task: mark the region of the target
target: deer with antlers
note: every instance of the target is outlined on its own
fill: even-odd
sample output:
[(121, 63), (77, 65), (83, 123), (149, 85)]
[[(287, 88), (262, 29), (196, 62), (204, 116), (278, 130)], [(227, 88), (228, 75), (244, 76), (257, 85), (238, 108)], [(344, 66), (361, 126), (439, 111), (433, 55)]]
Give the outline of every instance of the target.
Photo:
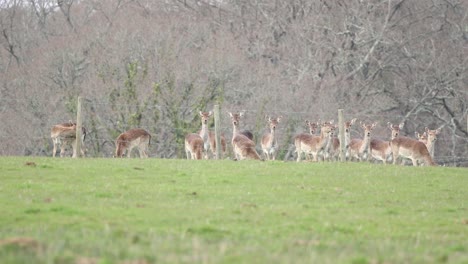
[[(214, 133), (208, 129), (208, 122), (213, 113), (212, 111), (206, 112), (204, 112), (200, 111), (199, 114), (201, 118), (202, 126), (201, 130), (199, 132), (200, 137), (203, 139), (204, 145), (203, 143), (203, 148), (205, 159), (209, 159), (210, 155), (209, 153), (210, 151), (213, 157), (213, 158), (217, 157), (216, 148), (216, 144), (215, 133)], [(222, 159), (223, 157), (226, 152), (226, 140), (223, 134), (220, 137), (221, 145), (222, 154), (220, 155)]]
[[(60, 157), (64, 157), (66, 148), (68, 145), (72, 145), (73, 152), (72, 157), (77, 157), (76, 148), (76, 124), (70, 120), (69, 122), (65, 123), (58, 124), (53, 126), (51, 130), (51, 136), (53, 143), (53, 152), (52, 156), (54, 157), (56, 156), (57, 148), (60, 147)], [(81, 154), (83, 156), (85, 155), (84, 148), (84, 141), (87, 134), (87, 130), (82, 126), (81, 145), (82, 143)]]
[[(390, 141), (386, 141), (379, 139), (372, 139), (371, 142), (371, 153), (373, 158), (377, 160), (381, 160), (384, 164), (387, 164), (387, 161), (392, 158), (392, 152), (391, 148)], [(399, 125), (395, 125), (389, 122), (388, 121), (387, 126), (391, 132), (391, 140), (392, 140), (398, 137), (400, 133), (400, 130), (403, 129), (404, 123), (400, 123)]]
[(243, 134), (239, 132), (239, 126), (241, 117), (244, 115), (243, 112), (238, 113), (234, 113), (228, 112), (230, 116), (233, 127), (233, 134), (231, 143), (232, 143), (233, 150), (236, 160), (251, 159), (259, 160), (261, 159), (255, 148), (255, 143), (249, 138)]
[(312, 155), (314, 161), (318, 161), (318, 156), (323, 155), (326, 150), (326, 146), (327, 146), (333, 132), (336, 127), (330, 124), (324, 123), (321, 126), (320, 136), (316, 136), (308, 134), (300, 134), (295, 137), (295, 144), (297, 156), (297, 162), (301, 161), (302, 152), (303, 153)]
[(275, 160), (278, 147), (278, 145), (276, 135), (276, 128), (281, 120), (282, 116), (279, 116), (276, 118), (267, 117), (268, 122), (270, 130), (270, 132), (265, 133), (262, 138), (261, 142), (261, 146), (263, 153), (265, 156), (266, 160)]
[(127, 157), (130, 158), (131, 152), (136, 146), (139, 150), (140, 158), (148, 158), (147, 148), (150, 146), (151, 136), (146, 130), (139, 128), (134, 128), (136, 129), (131, 129), (119, 135), (116, 140), (116, 147), (115, 156), (120, 158), (124, 156), (125, 152), (127, 152)]
[(363, 139), (359, 139), (355, 138), (351, 140), (349, 144), (349, 148), (350, 158), (355, 158), (361, 161), (364, 159), (368, 161), (371, 155), (371, 148), (370, 146), (372, 130), (374, 129), (377, 124), (376, 122), (372, 124), (365, 124), (361, 122), (360, 123), (360, 124), (364, 131), (364, 137)]

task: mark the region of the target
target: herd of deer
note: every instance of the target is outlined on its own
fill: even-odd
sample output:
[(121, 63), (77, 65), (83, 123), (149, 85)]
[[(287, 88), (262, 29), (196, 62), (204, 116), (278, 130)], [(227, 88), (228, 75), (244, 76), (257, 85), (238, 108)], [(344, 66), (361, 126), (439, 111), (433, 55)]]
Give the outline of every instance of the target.
[[(351, 138), (351, 128), (356, 122), (356, 118), (344, 123), (344, 137), (345, 155), (348, 160), (368, 161), (372, 158), (381, 161), (385, 164), (391, 161), (396, 165), (401, 157), (411, 159), (413, 166), (424, 165), (436, 165), (433, 159), (434, 153), (434, 143), (441, 128), (432, 131), (426, 127), (422, 134), (415, 133), (416, 139), (398, 135), (404, 124), (395, 125), (387, 123), (388, 127), (391, 132), (391, 139), (388, 141), (372, 138), (372, 132), (378, 123), (367, 124), (359, 123), (364, 133), (363, 138)], [(320, 123), (320, 119), (317, 123), (306, 121), (310, 133), (302, 133), (294, 136), (294, 144), (297, 155), (297, 162), (301, 162), (303, 154), (306, 160), (338, 160), (340, 153), (340, 142), (335, 133), (338, 127), (332, 121)], [(278, 144), (276, 136), (276, 129), (283, 116), (273, 117), (267, 117), (270, 130), (261, 137), (261, 149), (263, 153), (263, 158), (258, 154), (252, 133), (248, 131), (240, 131), (239, 126), (243, 113), (234, 113), (228, 112), (233, 127), (232, 144), (235, 160), (251, 159), (260, 160), (275, 160), (278, 152)], [(199, 111), (202, 125), (199, 133), (190, 133), (185, 138), (185, 150), (187, 159), (210, 159), (217, 158), (215, 133), (209, 130), (208, 122), (214, 113)], [(148, 157), (147, 150), (151, 140), (151, 135), (143, 129), (137, 128), (125, 132), (119, 135), (116, 140), (116, 148), (114, 157), (123, 157), (126, 152), (128, 158), (133, 148), (137, 147), (141, 157)], [(76, 123), (70, 122), (56, 125), (52, 127), (51, 137), (54, 145), (53, 154), (54, 158), (59, 145), (61, 149), (60, 154), (62, 158), (66, 146), (71, 145), (73, 149), (73, 157), (76, 157)], [(221, 148), (220, 158), (226, 154), (226, 138), (222, 135), (220, 137)], [(81, 142), (83, 144), (87, 132), (83, 126)], [(80, 154), (84, 155), (83, 148)]]

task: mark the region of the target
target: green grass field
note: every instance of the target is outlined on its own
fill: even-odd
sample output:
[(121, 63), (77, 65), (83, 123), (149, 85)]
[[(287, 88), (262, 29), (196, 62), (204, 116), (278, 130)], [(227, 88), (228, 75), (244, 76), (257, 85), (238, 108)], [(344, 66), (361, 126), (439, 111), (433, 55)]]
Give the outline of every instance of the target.
[(148, 159), (60, 159), (28, 157), (1, 157), (0, 162), (0, 263), (447, 263), (468, 263), (468, 172), (466, 168), (430, 167), (409, 167), (363, 163), (326, 163), (203, 161)]

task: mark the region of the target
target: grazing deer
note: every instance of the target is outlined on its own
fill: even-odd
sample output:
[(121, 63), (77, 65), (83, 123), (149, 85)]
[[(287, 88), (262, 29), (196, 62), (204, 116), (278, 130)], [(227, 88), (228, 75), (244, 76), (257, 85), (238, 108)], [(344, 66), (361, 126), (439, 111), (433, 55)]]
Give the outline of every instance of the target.
[(185, 138), (185, 147), (186, 155), (187, 159), (194, 159), (201, 160), (202, 158), (202, 154), (204, 147), (204, 142), (202, 138), (200, 135), (193, 133), (189, 133)]
[(275, 160), (278, 147), (278, 145), (276, 135), (276, 128), (281, 120), (282, 116), (277, 116), (279, 117), (275, 118), (268, 117), (268, 121), (270, 130), (271, 131), (264, 134), (261, 141), (261, 145), (263, 153), (265, 156), (266, 160)]
[[(384, 164), (387, 164), (387, 161), (392, 158), (392, 152), (391, 148), (390, 141), (386, 141), (378, 139), (371, 139), (371, 153), (373, 158), (377, 160), (381, 160)], [(389, 122), (388, 121), (387, 126), (391, 132), (391, 139), (394, 139), (398, 137), (400, 133), (400, 131), (403, 127), (405, 123), (401, 123), (398, 125), (394, 125)]]
[[(209, 159), (209, 152), (210, 150), (213, 157), (214, 159), (217, 155), (216, 150), (216, 143), (215, 134), (208, 129), (208, 122), (210, 118), (213, 114), (212, 111), (206, 112), (204, 112), (200, 111), (199, 114), (201, 118), (202, 126), (201, 130), (199, 132), (200, 137), (202, 138), (204, 142), (203, 147), (205, 159)], [(225, 153), (226, 153), (226, 140), (223, 134), (220, 136), (221, 144), (221, 148), (222, 152), (220, 156), (223, 158)]]
[[(333, 160), (338, 160), (340, 152), (339, 150), (340, 146), (340, 142), (338, 138), (333, 136), (330, 140), (329, 145), (327, 148), (329, 153), (328, 154), (328, 159)], [(352, 126), (355, 122), (357, 119), (355, 118), (353, 119), (345, 122), (344, 125), (344, 131), (345, 131), (344, 135), (345, 149), (345, 154), (347, 158), (349, 156), (348, 149), (349, 142), (351, 141), (350, 135), (350, 131)], [(333, 121), (328, 122), (333, 124)]]
[(127, 152), (127, 157), (129, 158), (131, 154), (132, 148), (137, 147), (139, 151), (140, 158), (148, 158), (147, 148), (150, 146), (151, 136), (146, 130), (138, 128), (135, 129), (131, 129), (119, 135), (116, 140), (116, 148), (115, 157), (119, 157), (119, 158), (124, 156), (125, 152)]
[[(73, 151), (72, 157), (76, 157), (77, 153), (76, 152), (76, 124), (70, 120), (69, 122), (65, 123), (58, 124), (53, 126), (51, 130), (51, 136), (53, 143), (53, 157), (56, 157), (57, 147), (60, 147), (60, 157), (64, 157), (65, 151), (67, 146), (71, 144)], [(82, 142), (81, 155), (84, 156), (85, 154), (84, 149), (84, 141), (87, 134), (87, 130), (82, 126), (81, 144)]]
[(426, 146), (423, 142), (410, 138), (401, 136), (396, 138), (391, 141), (391, 147), (393, 155), (393, 164), (396, 164), (398, 159), (400, 156), (411, 159), (414, 166), (418, 166), (418, 162), (423, 162), (427, 165), (434, 166), (436, 165), (431, 156)]
[(425, 144), (432, 158), (434, 158), (434, 150), (435, 142), (437, 139), (437, 135), (440, 133), (441, 129), (442, 128), (434, 129), (436, 130), (431, 130), (426, 127), (425, 130), (421, 136), (418, 132), (415, 132), (416, 136), (419, 140)]
[(240, 119), (243, 115), (243, 113), (234, 113), (229, 112), (229, 113), (233, 127), (233, 132), (232, 143), (234, 155), (236, 160), (250, 159), (254, 159), (259, 160), (261, 159), (255, 148), (255, 143), (245, 135), (240, 133), (238, 129), (240, 121)]
[(369, 124), (365, 124), (361, 122), (360, 124), (364, 131), (364, 138), (362, 139), (357, 139), (355, 138), (350, 141), (349, 146), (350, 157), (353, 158), (357, 158), (360, 162), (364, 159), (369, 160), (371, 153), (370, 143), (371, 141), (371, 133), (377, 124), (378, 123)]
[(321, 129), (320, 136), (316, 136), (307, 134), (300, 134), (295, 137), (295, 142), (297, 157), (297, 162), (301, 162), (301, 155), (303, 152), (307, 155), (308, 153), (312, 155), (314, 161), (318, 161), (318, 156), (323, 154), (331, 136), (330, 135), (334, 130), (334, 126), (325, 123), (321, 125)]

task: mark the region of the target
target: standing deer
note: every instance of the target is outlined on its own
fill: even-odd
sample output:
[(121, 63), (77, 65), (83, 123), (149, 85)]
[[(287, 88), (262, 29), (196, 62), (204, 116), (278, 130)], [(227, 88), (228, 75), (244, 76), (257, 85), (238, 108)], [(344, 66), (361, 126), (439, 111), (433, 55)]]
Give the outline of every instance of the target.
[(371, 139), (371, 133), (377, 124), (378, 123), (369, 124), (365, 124), (361, 122), (360, 124), (364, 131), (364, 138), (362, 139), (357, 139), (355, 138), (350, 141), (349, 146), (350, 157), (355, 158), (361, 161), (364, 159), (369, 160), (371, 153), (370, 143)]
[(202, 158), (202, 154), (204, 147), (204, 142), (200, 135), (193, 133), (189, 133), (185, 138), (185, 147), (186, 155), (187, 159), (194, 159), (201, 160)]
[[(309, 130), (309, 134), (302, 133), (295, 136), (294, 139), (294, 146), (296, 146), (300, 144), (300, 141), (302, 137), (306, 137), (309, 135), (315, 135), (317, 131), (320, 120), (316, 123), (308, 121), (310, 120), (305, 120), (305, 123), (307, 127)], [(310, 160), (310, 156), (309, 153), (305, 152), (304, 152), (306, 161), (307, 160)], [(296, 151), (298, 156), (302, 156), (302, 152), (298, 153), (296, 149)], [(298, 157), (300, 161), (301, 158), (302, 157)]]
[(268, 117), (268, 121), (270, 130), (271, 131), (264, 134), (261, 141), (261, 145), (263, 153), (265, 156), (266, 160), (275, 160), (278, 147), (278, 145), (276, 135), (276, 128), (280, 121), (282, 117), (283, 116), (277, 116), (279, 117), (275, 118)]
[(434, 166), (436, 165), (431, 156), (425, 144), (415, 139), (410, 138), (401, 136), (396, 138), (391, 141), (391, 147), (393, 155), (393, 164), (396, 164), (398, 159), (400, 156), (411, 159), (414, 166), (418, 166), (418, 162), (423, 162), (429, 166)]
[[(53, 152), (52, 157), (56, 157), (57, 147), (60, 147), (60, 157), (64, 157), (66, 148), (68, 145), (72, 145), (73, 152), (72, 157), (77, 157), (76, 148), (76, 124), (70, 120), (69, 122), (65, 123), (58, 124), (53, 126), (51, 130), (51, 136), (53, 143)], [(84, 141), (87, 134), (87, 130), (82, 126), (81, 145), (82, 143), (81, 154), (83, 156), (85, 156), (84, 148)]]
[[(378, 139), (372, 139), (371, 142), (371, 153), (373, 158), (377, 160), (381, 160), (384, 164), (387, 164), (387, 161), (392, 158), (392, 152), (391, 148), (390, 141), (386, 141)], [(400, 133), (400, 130), (403, 129), (404, 123), (402, 123), (398, 125), (394, 125), (389, 122), (388, 121), (387, 126), (391, 132), (391, 139), (394, 139), (398, 137)]]
[[(205, 159), (209, 159), (209, 152), (210, 150), (214, 159), (217, 155), (216, 150), (216, 143), (215, 134), (208, 129), (208, 122), (210, 118), (213, 114), (212, 111), (206, 112), (204, 112), (200, 111), (199, 114), (201, 118), (202, 126), (201, 130), (199, 132), (200, 137), (202, 138), (204, 143), (203, 146), (204, 153)], [(226, 140), (223, 134), (220, 136), (221, 144), (221, 148), (222, 152), (220, 156), (221, 156), (222, 159), (226, 151)]]
[(116, 149), (115, 156), (120, 158), (124, 156), (125, 152), (127, 152), (127, 157), (129, 158), (131, 154), (132, 148), (137, 147), (139, 151), (140, 158), (148, 158), (147, 148), (150, 146), (151, 136), (146, 130), (138, 128), (134, 129), (131, 129), (119, 135), (116, 140)]
[(229, 112), (229, 113), (233, 127), (233, 132), (232, 143), (234, 155), (236, 160), (250, 159), (254, 159), (259, 160), (261, 159), (255, 148), (255, 143), (245, 135), (239, 132), (239, 127), (240, 119), (243, 115), (243, 113), (234, 113)]
[(437, 135), (440, 133), (441, 129), (442, 128), (434, 129), (436, 130), (431, 130), (426, 127), (425, 130), (421, 136), (418, 132), (415, 132), (416, 136), (419, 140), (425, 144), (432, 158), (434, 159), (434, 155), (435, 149), (434, 151), (435, 142), (437, 139)]
[[(333, 137), (330, 140), (328, 148), (327, 146), (328, 152), (328, 159), (333, 160), (337, 160), (339, 157), (340, 140), (336, 137)], [(351, 120), (344, 123), (344, 131), (345, 131), (344, 135), (345, 149), (345, 154), (347, 158), (349, 156), (348, 151), (348, 146), (351, 140), (350, 135), (350, 131), (352, 126), (355, 122), (357, 119), (355, 118)], [(333, 123), (332, 121), (329, 122)]]
[(334, 126), (325, 123), (321, 125), (321, 129), (320, 136), (316, 136), (305, 134), (300, 134), (295, 137), (295, 144), (297, 155), (297, 162), (301, 162), (301, 155), (303, 152), (307, 155), (309, 152), (313, 157), (313, 161), (318, 161), (318, 156), (323, 155), (326, 147), (330, 139), (330, 135), (334, 130)]

